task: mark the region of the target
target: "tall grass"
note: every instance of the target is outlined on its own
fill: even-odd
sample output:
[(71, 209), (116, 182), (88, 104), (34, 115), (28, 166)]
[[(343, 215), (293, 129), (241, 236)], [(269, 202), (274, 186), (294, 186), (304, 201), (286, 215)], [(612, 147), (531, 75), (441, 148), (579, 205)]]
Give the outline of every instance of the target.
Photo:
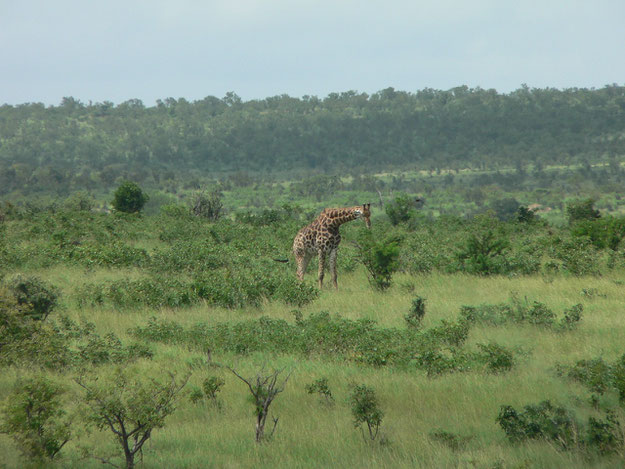
[[(251, 376), (260, 369), (285, 368), (294, 372), (283, 393), (275, 400), (270, 413), (280, 418), (273, 440), (259, 445), (254, 442), (254, 412), (245, 385), (224, 368), (207, 366), (203, 352), (185, 347), (153, 343), (154, 360), (162, 369), (184, 370), (193, 365), (193, 375), (188, 386), (199, 386), (205, 376), (217, 374), (227, 381), (219, 395), (221, 407), (193, 403), (184, 397), (163, 429), (156, 430), (146, 448), (142, 467), (316, 468), (321, 467), (405, 468), (506, 467), (612, 467), (623, 462), (614, 456), (588, 458), (560, 451), (544, 442), (511, 445), (495, 421), (500, 405), (520, 406), (548, 399), (569, 407), (582, 409), (589, 393), (581, 386), (558, 377), (553, 368), (558, 364), (571, 364), (580, 359), (601, 356), (610, 361), (625, 353), (625, 322), (620, 283), (625, 277), (557, 278), (546, 281), (539, 276), (517, 278), (435, 274), (417, 277), (397, 275), (389, 292), (373, 292), (363, 270), (341, 275), (339, 292), (324, 288), (317, 300), (298, 309), (304, 316), (324, 310), (346, 318), (376, 320), (380, 326), (401, 328), (413, 298), (418, 295), (427, 299), (423, 328), (456, 318), (461, 306), (506, 302), (513, 293), (523, 300), (543, 302), (556, 312), (580, 302), (585, 306), (582, 322), (575, 331), (560, 332), (528, 325), (476, 326), (469, 331), (469, 346), (494, 341), (516, 351), (517, 363), (513, 370), (502, 375), (476, 371), (446, 374), (429, 379), (424, 372), (370, 367), (336, 359), (258, 353), (239, 355), (212, 350), (212, 362), (231, 366), (241, 374)], [(190, 307), (154, 309), (143, 307), (125, 311), (107, 307), (79, 307), (74, 297), (81, 284), (140, 277), (141, 271), (52, 267), (31, 272), (61, 288), (61, 308), (55, 313), (95, 323), (98, 333), (114, 332), (124, 341), (130, 340), (128, 329), (145, 325), (151, 316), (188, 326), (201, 322), (211, 325), (267, 316), (293, 321), (293, 308), (277, 302), (264, 302), (261, 306), (233, 310), (197, 304)], [(351, 385), (366, 384), (375, 389), (385, 414), (381, 430), (389, 444), (366, 445), (353, 425), (347, 401)], [(92, 452), (102, 455), (116, 450), (111, 434), (96, 431), (68, 443), (56, 467), (102, 467), (96, 459), (80, 459), (79, 446), (89, 446)], [(17, 469), (25, 464), (9, 437), (0, 434), (0, 466)], [(329, 407), (305, 391), (305, 385), (325, 376), (337, 403)], [(465, 446), (456, 451), (428, 436), (437, 428), (468, 438)], [(10, 368), (0, 376), (0, 396), (6, 396), (14, 382), (24, 371)], [(77, 395), (81, 393), (68, 375), (61, 377)]]

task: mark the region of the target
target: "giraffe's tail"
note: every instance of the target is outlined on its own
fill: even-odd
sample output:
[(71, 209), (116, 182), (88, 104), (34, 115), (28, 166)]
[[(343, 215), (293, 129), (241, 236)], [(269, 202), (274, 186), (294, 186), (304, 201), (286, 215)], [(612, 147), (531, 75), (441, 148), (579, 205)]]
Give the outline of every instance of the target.
[(277, 258), (273, 258), (274, 261), (284, 263), (288, 263), (289, 261), (289, 259), (283, 259)]

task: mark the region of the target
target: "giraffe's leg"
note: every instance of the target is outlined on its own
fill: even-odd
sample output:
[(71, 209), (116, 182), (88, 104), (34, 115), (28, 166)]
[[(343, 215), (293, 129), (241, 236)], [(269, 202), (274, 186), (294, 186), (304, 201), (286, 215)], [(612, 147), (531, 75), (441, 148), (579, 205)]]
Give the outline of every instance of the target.
[(337, 259), (337, 255), (338, 251), (335, 247), (329, 254), (329, 262), (330, 270), (332, 277), (332, 281), (334, 288), (338, 290), (337, 277), (337, 268), (336, 263)]
[(300, 254), (296, 254), (297, 272), (297, 276), (300, 282), (303, 281), (305, 272), (308, 265), (311, 259), (312, 255), (308, 253)]
[(326, 252), (322, 250), (319, 250), (318, 275), (318, 286), (320, 290), (322, 289), (323, 281), (325, 270), (325, 268)]

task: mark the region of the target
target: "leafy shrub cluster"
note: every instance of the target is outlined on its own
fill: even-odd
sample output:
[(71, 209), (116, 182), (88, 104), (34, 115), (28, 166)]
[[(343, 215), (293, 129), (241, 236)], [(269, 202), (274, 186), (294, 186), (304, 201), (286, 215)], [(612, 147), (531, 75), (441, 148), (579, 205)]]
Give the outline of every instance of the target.
[(242, 271), (235, 274), (228, 273), (224, 276), (217, 272), (196, 275), (192, 280), (177, 279), (170, 276), (158, 275), (135, 280), (128, 279), (84, 285), (77, 290), (76, 297), (78, 304), (95, 306), (103, 304), (110, 304), (119, 309), (143, 307), (182, 307), (201, 302), (216, 306), (235, 308), (251, 306), (259, 307), (265, 299), (275, 299), (294, 306), (302, 306), (314, 300), (318, 294), (318, 290), (310, 285), (297, 282), (294, 278), (275, 274), (264, 277), (253, 271)]
[(377, 239), (371, 231), (362, 231), (360, 235), (357, 248), (360, 260), (367, 270), (369, 281), (374, 288), (381, 291), (388, 289), (391, 285), (391, 280), (393, 273), (397, 271), (399, 267), (400, 247), (400, 239), (396, 236), (391, 235)]
[(25, 457), (45, 468), (44, 461), (54, 459), (72, 436), (71, 421), (63, 407), (64, 388), (45, 378), (33, 378), (17, 383), (13, 391), (7, 399), (1, 411), (3, 417), (0, 431), (13, 436), (20, 450)]
[(483, 323), (495, 325), (500, 325), (508, 323), (526, 323), (539, 326), (562, 329), (571, 329), (576, 327), (581, 319), (583, 310), (583, 306), (578, 304), (564, 310), (562, 317), (558, 321), (555, 313), (543, 303), (536, 301), (530, 304), (527, 300), (522, 301), (514, 295), (508, 303), (494, 304), (484, 304), (477, 306), (462, 306), (460, 313), (461, 318), (471, 323)]
[(607, 411), (605, 419), (589, 417), (586, 425), (581, 424), (570, 410), (553, 404), (547, 400), (535, 405), (526, 405), (522, 411), (518, 411), (511, 406), (507, 405), (502, 406), (496, 420), (504, 431), (511, 442), (521, 442), (527, 440), (543, 440), (553, 443), (563, 450), (572, 450), (593, 451), (603, 454), (622, 453), (625, 447), (625, 438), (622, 425), (614, 411)]
[(613, 363), (605, 362), (601, 357), (588, 360), (580, 360), (573, 366), (559, 365), (558, 372), (563, 375), (586, 386), (591, 392), (601, 395), (611, 390), (618, 392), (620, 402), (625, 404), (625, 354)]
[(491, 344), (483, 346), (480, 351), (471, 351), (464, 348), (469, 329), (468, 322), (443, 322), (439, 325), (426, 330), (383, 328), (368, 320), (349, 320), (323, 311), (305, 318), (298, 316), (295, 323), (264, 317), (257, 320), (248, 320), (233, 324), (225, 323), (209, 326), (201, 322), (186, 329), (173, 321), (165, 321), (151, 318), (146, 326), (133, 328), (130, 332), (134, 337), (141, 340), (190, 345), (203, 350), (207, 349), (243, 354), (261, 351), (265, 352), (327, 357), (333, 359), (342, 359), (373, 366), (390, 366), (423, 370), (431, 377), (447, 372), (486, 368), (493, 372), (505, 372), (513, 366), (513, 353), (502, 346)]
[(0, 284), (0, 365), (8, 366), (27, 365), (52, 369), (75, 368), (90, 364), (113, 363), (124, 363), (141, 358), (149, 358), (153, 355), (147, 346), (137, 344), (126, 346), (111, 332), (103, 337), (96, 333), (92, 323), (80, 325), (62, 316), (57, 322), (46, 319), (56, 304), (55, 288), (35, 277), (16, 277), (8, 286)]

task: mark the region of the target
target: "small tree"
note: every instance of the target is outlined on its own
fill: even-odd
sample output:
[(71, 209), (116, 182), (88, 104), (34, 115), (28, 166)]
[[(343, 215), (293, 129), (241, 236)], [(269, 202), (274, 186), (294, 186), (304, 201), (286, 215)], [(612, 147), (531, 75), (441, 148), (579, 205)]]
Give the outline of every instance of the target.
[[(291, 373), (290, 372), (281, 383), (278, 383), (278, 377), (284, 370), (274, 370), (274, 372), (268, 375), (263, 375), (262, 369), (254, 378), (246, 379), (233, 369), (229, 368), (230, 371), (247, 385), (251, 394), (250, 399), (255, 407), (256, 422), (255, 429), (255, 440), (258, 444), (265, 439), (265, 427), (270, 405), (279, 393), (283, 391)], [(273, 435), (278, 422), (278, 418), (273, 418), (274, 425), (269, 437)]]
[(326, 404), (331, 404), (334, 402), (334, 398), (329, 387), (327, 378), (320, 378), (312, 383), (305, 386), (305, 388), (308, 394), (312, 394), (316, 393), (323, 398)]
[[(140, 452), (145, 442), (151, 437), (153, 430), (164, 426), (165, 418), (174, 412), (177, 397), (188, 381), (188, 375), (177, 382), (175, 374), (170, 373), (168, 380), (146, 379), (139, 379), (140, 371), (118, 368), (110, 379), (103, 381), (96, 379), (88, 381), (82, 378), (75, 380), (86, 392), (84, 397), (86, 418), (99, 429), (108, 429), (113, 433), (123, 452), (127, 469), (135, 468), (135, 455)], [(108, 459), (100, 458), (102, 462), (114, 465)]]
[(392, 275), (396, 272), (399, 266), (399, 239), (396, 237), (388, 237), (377, 241), (369, 230), (363, 231), (356, 246), (358, 250), (358, 256), (365, 267), (369, 275), (369, 280), (373, 287), (378, 290), (383, 291), (389, 288), (391, 284)]
[(30, 277), (17, 275), (8, 282), (8, 286), (11, 292), (14, 296), (18, 305), (22, 305), (23, 314), (28, 316), (36, 320), (45, 320), (52, 310), (56, 307), (58, 299), (58, 291), (55, 287), (44, 282), (37, 277)]
[(223, 209), (222, 194), (216, 190), (208, 194), (204, 191), (195, 193), (191, 203), (191, 211), (193, 215), (211, 220), (217, 220), (223, 216)]
[[(349, 400), (352, 413), (354, 420), (354, 426), (361, 429), (362, 437), (367, 441), (374, 441), (378, 435), (383, 416), (383, 412), (379, 407), (378, 400), (374, 390), (366, 385), (357, 385), (353, 390)], [(368, 431), (368, 440), (363, 429), (363, 424), (366, 424)]]
[(61, 396), (65, 393), (63, 388), (43, 377), (37, 377), (18, 384), (7, 399), (2, 409), (3, 420), (0, 430), (12, 437), (25, 457), (35, 461), (53, 460), (71, 437), (71, 422), (66, 413), (62, 408)]
[(417, 329), (421, 326), (421, 323), (425, 315), (425, 298), (418, 296), (412, 300), (412, 304), (409, 313), (404, 316), (406, 322), (408, 327), (412, 328)]
[(402, 194), (395, 197), (393, 201), (385, 206), (385, 211), (392, 225), (396, 225), (410, 221), (416, 214), (416, 207), (421, 203), (421, 199), (412, 197), (406, 194)]
[(536, 216), (535, 211), (530, 209), (526, 206), (519, 206), (519, 207), (516, 213), (516, 220), (521, 223), (532, 223), (536, 221)]
[(580, 200), (569, 203), (566, 208), (569, 224), (571, 225), (579, 221), (589, 221), (597, 219), (601, 217), (601, 213), (593, 207), (595, 202), (592, 198)]
[(223, 378), (216, 376), (209, 376), (202, 382), (202, 388), (195, 388), (192, 392), (190, 396), (191, 401), (195, 403), (205, 399), (208, 399), (211, 403), (217, 407), (220, 407), (217, 395), (225, 384), (225, 380)]
[(113, 208), (119, 212), (132, 213), (136, 213), (141, 211), (145, 204), (149, 199), (148, 195), (135, 183), (130, 181), (124, 181), (115, 191), (112, 203)]
[(464, 271), (484, 275), (495, 274), (500, 273), (502, 268), (501, 261), (506, 259), (504, 255), (509, 248), (509, 242), (505, 238), (497, 236), (492, 230), (489, 229), (484, 232), (471, 234), (465, 244), (457, 254), (457, 257)]

